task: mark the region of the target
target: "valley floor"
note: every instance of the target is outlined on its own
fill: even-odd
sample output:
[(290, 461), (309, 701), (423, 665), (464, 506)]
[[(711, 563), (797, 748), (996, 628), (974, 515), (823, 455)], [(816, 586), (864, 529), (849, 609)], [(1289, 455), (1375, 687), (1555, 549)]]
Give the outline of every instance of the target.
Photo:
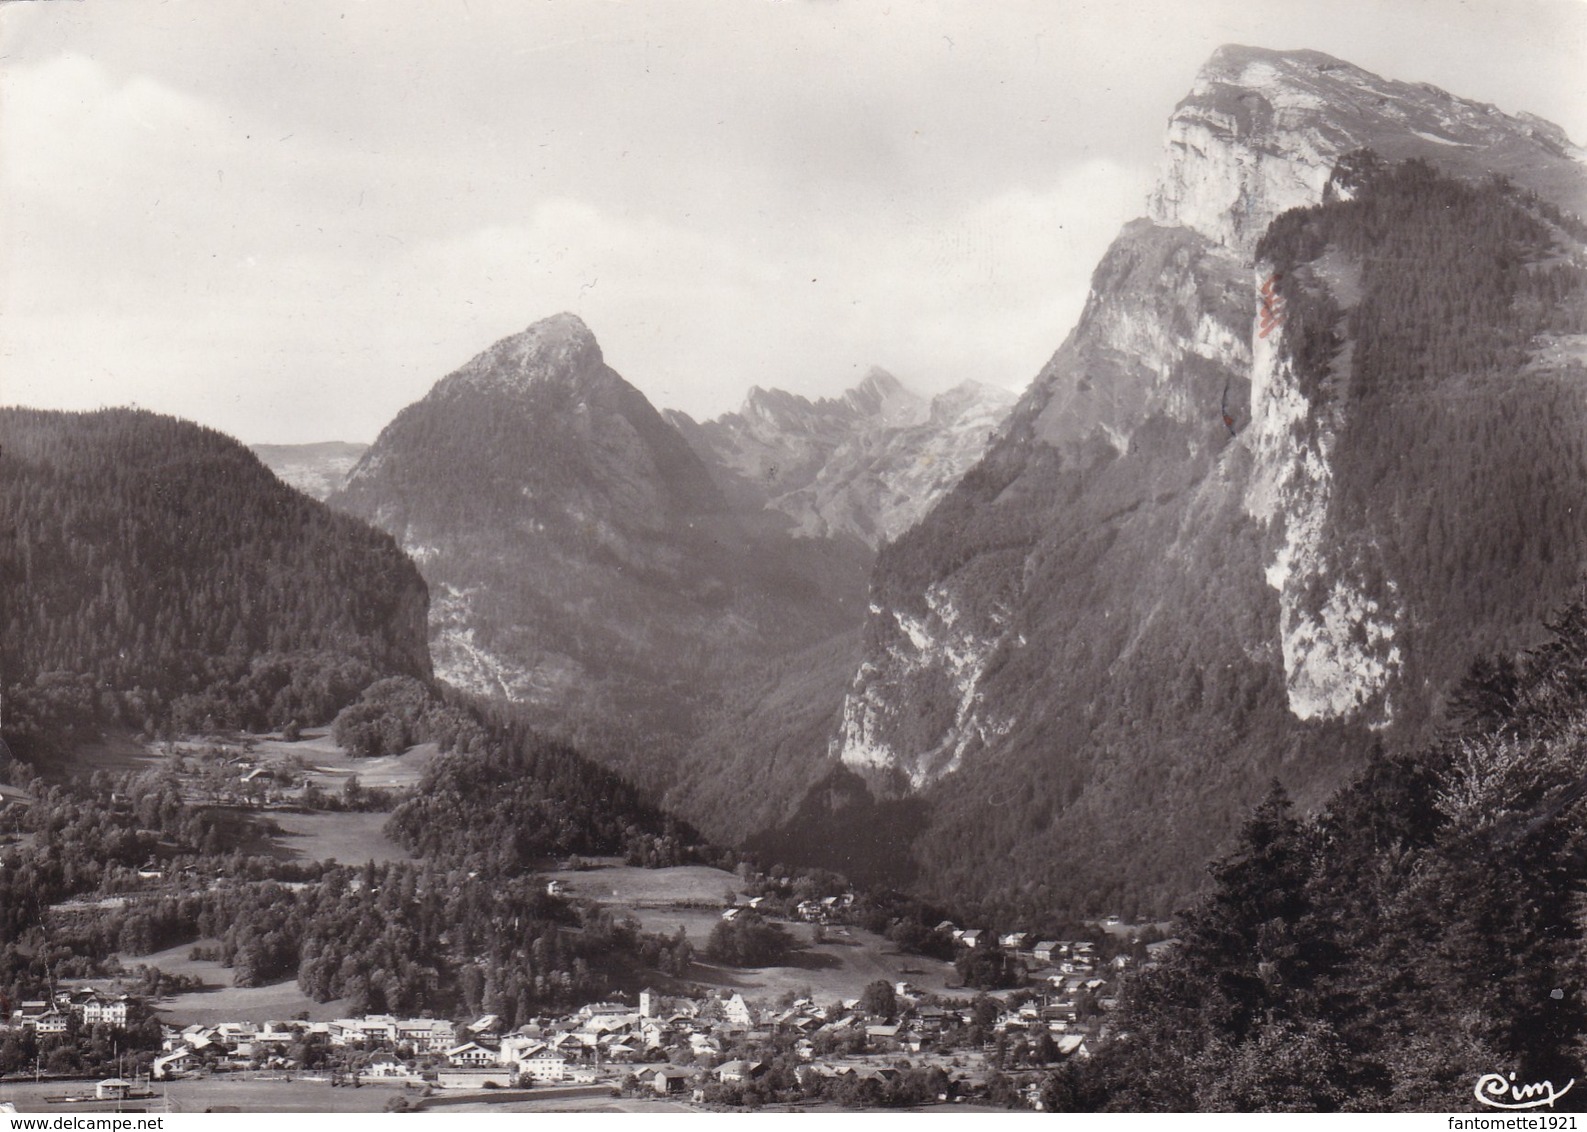
[[(965, 995), (953, 964), (922, 956), (902, 953), (885, 938), (855, 926), (826, 927), (823, 942), (815, 942), (815, 925), (787, 922), (783, 925), (802, 947), (787, 966), (738, 969), (696, 961), (688, 973), (688, 980), (704, 986), (738, 991), (748, 999), (770, 1001), (790, 994), (823, 1002), (859, 998), (873, 981), (909, 982), (926, 994)], [(698, 952), (702, 951), (724, 908), (743, 885), (733, 873), (704, 866), (646, 869), (623, 865), (614, 858), (600, 860), (596, 869), (551, 871), (546, 878), (559, 884), (569, 897), (587, 899), (635, 917), (646, 932), (669, 934), (682, 927)]]

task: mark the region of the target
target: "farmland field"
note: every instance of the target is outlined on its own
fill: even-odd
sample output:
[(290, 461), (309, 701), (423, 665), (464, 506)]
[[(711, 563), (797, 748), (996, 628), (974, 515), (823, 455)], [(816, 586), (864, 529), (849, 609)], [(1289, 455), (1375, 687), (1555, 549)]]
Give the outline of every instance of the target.
[(359, 865), (371, 859), (379, 863), (410, 860), (410, 854), (384, 834), (383, 828), (390, 815), (385, 813), (273, 812), (268, 817), (283, 831), (274, 840), (276, 852), (287, 859), (324, 861), (334, 860), (343, 865)]
[(294, 978), (258, 987), (234, 987), (229, 984), (230, 972), (218, 967), (227, 982), (200, 990), (171, 996), (161, 1001), (158, 1008), (162, 1021), (174, 1025), (202, 1024), (207, 1025), (228, 1021), (250, 1021), (283, 1020), (296, 1017), (300, 1012), (307, 1012), (311, 1020), (320, 1021), (343, 1016), (346, 1012), (345, 999), (316, 1003), (300, 991)]
[[(252, 1079), (241, 1075), (177, 1080), (162, 1087), (156, 1082), (157, 1097), (129, 1104), (128, 1108), (141, 1108), (150, 1113), (164, 1113), (167, 1102), (172, 1113), (204, 1113), (207, 1109), (226, 1105), (244, 1112), (334, 1112), (381, 1112), (388, 1100), (404, 1091), (393, 1086), (333, 1087), (326, 1081)], [(22, 1112), (46, 1112), (71, 1116), (70, 1107), (46, 1104), (43, 1097), (92, 1088), (92, 1082), (0, 1083), (0, 1100), (10, 1100)]]
[(259, 987), (249, 988), (232, 986), (232, 971), (215, 960), (190, 958), (194, 947), (218, 948), (219, 940), (208, 939), (181, 944), (153, 954), (135, 956), (123, 954), (117, 957), (126, 969), (141, 965), (158, 968), (162, 973), (196, 979), (201, 984), (198, 989), (165, 996), (153, 1004), (162, 1022), (175, 1025), (212, 1024), (227, 1021), (249, 1021), (286, 1020), (306, 1011), (312, 1020), (326, 1020), (346, 1014), (344, 999), (317, 1003), (300, 992), (294, 978)]
[(433, 1107), (426, 1110), (445, 1114), (481, 1113), (547, 1113), (616, 1114), (661, 1113), (698, 1113), (699, 1109), (683, 1102), (659, 1097), (633, 1097), (613, 1096), (609, 1088), (587, 1090), (591, 1095), (578, 1096), (558, 1095), (537, 1097), (533, 1094), (501, 1103), (493, 1103), (483, 1099), (477, 1102)]
[(562, 883), (570, 893), (605, 903), (620, 904), (631, 907), (700, 905), (715, 910), (720, 909), (727, 894), (740, 891), (741, 884), (736, 874), (708, 866), (683, 866), (661, 869), (647, 869), (623, 865), (614, 858), (602, 858), (598, 868), (582, 870), (551, 871), (545, 875)]
[[(929, 993), (959, 993), (957, 972), (950, 963), (901, 953), (885, 938), (858, 928), (828, 927), (825, 943), (813, 943), (813, 925), (790, 923), (784, 925), (794, 938), (805, 945), (788, 966), (737, 969), (696, 961), (687, 978), (704, 985), (737, 990), (750, 1000), (772, 1001), (788, 993), (809, 994), (822, 1002), (859, 997), (867, 984), (877, 980), (908, 981)], [(545, 875), (562, 883), (569, 897), (586, 899), (633, 916), (645, 930), (670, 935), (682, 926), (698, 954), (702, 952), (728, 895), (742, 888), (735, 874), (701, 865), (647, 870), (608, 861), (599, 869), (554, 871)]]
[(202, 739), (174, 744), (178, 751), (191, 752), (218, 745), (238, 752), (257, 765), (270, 768), (302, 764), (305, 779), (328, 791), (340, 791), (350, 777), (356, 775), (363, 786), (400, 789), (415, 786), (438, 753), (435, 743), (418, 744), (401, 754), (370, 758), (354, 756), (338, 747), (326, 728), (304, 729), (299, 741), (289, 742), (277, 737), (249, 735), (238, 740)]
[(121, 953), (117, 957), (125, 969), (143, 965), (154, 967), (167, 974), (197, 978), (207, 985), (230, 985), (231, 972), (215, 961), (189, 958), (195, 947), (219, 947), (219, 940), (205, 939), (177, 945), (158, 952), (137, 956)]

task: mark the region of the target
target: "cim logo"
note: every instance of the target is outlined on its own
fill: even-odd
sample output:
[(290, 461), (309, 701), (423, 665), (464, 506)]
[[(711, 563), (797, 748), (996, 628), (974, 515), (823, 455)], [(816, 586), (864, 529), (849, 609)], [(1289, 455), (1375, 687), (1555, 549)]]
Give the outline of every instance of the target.
[(1552, 1107), (1558, 1099), (1568, 1093), (1575, 1083), (1574, 1077), (1561, 1089), (1556, 1090), (1551, 1081), (1520, 1085), (1515, 1084), (1516, 1073), (1512, 1072), (1508, 1076), (1498, 1073), (1485, 1074), (1475, 1083), (1474, 1096), (1479, 1103), (1492, 1108), (1507, 1110), (1526, 1110), (1545, 1106)]

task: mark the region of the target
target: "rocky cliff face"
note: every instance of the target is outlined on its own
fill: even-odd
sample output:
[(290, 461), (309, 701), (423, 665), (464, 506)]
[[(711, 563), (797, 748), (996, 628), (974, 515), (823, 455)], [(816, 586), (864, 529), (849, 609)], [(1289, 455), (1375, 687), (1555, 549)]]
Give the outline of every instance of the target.
[(1012, 393), (977, 382), (966, 382), (929, 400), (911, 391), (888, 372), (873, 368), (862, 382), (839, 397), (814, 401), (778, 390), (752, 389), (741, 410), (700, 424), (680, 413), (668, 414), (715, 473), (726, 492), (743, 505), (788, 516), (797, 535), (810, 538), (851, 536), (873, 547), (896, 537), (914, 523), (979, 459), (1015, 400)]
[[(884, 793), (919, 793), (935, 807), (914, 848), (927, 888), (944, 893), (979, 888), (1099, 910), (1111, 902), (1160, 911), (1184, 895), (1243, 808), (1277, 774), (1305, 801), (1334, 785), (1375, 733), (1390, 741), (1425, 725), (1464, 656), (1507, 640), (1563, 590), (1587, 546), (1574, 531), (1546, 549), (1528, 524), (1505, 525), (1504, 550), (1425, 480), (1425, 466), (1454, 460), (1459, 478), (1479, 482), (1518, 461), (1539, 466), (1522, 492), (1525, 510), (1546, 513), (1578, 487), (1570, 439), (1545, 456), (1485, 433), (1474, 385), (1503, 400), (1524, 386), (1542, 413), (1560, 416), (1558, 375), (1568, 371), (1575, 283), (1539, 281), (1539, 273), (1580, 262), (1580, 231), (1557, 212), (1585, 200), (1582, 155), (1551, 125), (1371, 74), (1317, 53), (1221, 48), (1169, 123), (1164, 165), (1144, 219), (1128, 225), (1098, 267), (1080, 323), (1026, 392), (984, 459), (919, 525), (881, 553), (873, 579), (864, 658), (854, 678), (833, 754)], [(1368, 182), (1338, 176), (1341, 162), (1367, 149), (1387, 167), (1418, 157), (1452, 180), (1432, 182), (1474, 226), (1495, 225), (1491, 251), (1470, 240), (1464, 261), (1442, 249), (1459, 242), (1391, 176)], [(1463, 542), (1543, 565), (1528, 597), (1474, 598), (1483, 564), (1453, 544)], [(1402, 278), (1374, 269), (1372, 240), (1349, 242), (1375, 225), (1439, 267)], [(1439, 286), (1485, 255), (1472, 277), (1499, 281), (1492, 310), (1453, 312)], [(1257, 248), (1282, 213), (1329, 205), (1282, 253)], [(1432, 346), (1451, 323), (1483, 325), (1484, 344), (1435, 364)], [(1413, 547), (1422, 528), (1451, 544), (1441, 564)], [(1449, 443), (1418, 472), (1417, 439)], [(1412, 387), (1379, 371), (1436, 370)], [(1520, 187), (1490, 185), (1494, 171)]]
[(1161, 174), (1149, 199), (1148, 214), (1155, 224), (1185, 226), (1247, 260), (1270, 222), (1284, 210), (1319, 203), (1339, 155), (1366, 147), (1391, 160), (1424, 156), (1456, 174), (1481, 176), (1496, 170), (1552, 198), (1571, 211), (1581, 212), (1587, 196), (1572, 165), (1584, 156), (1556, 125), (1529, 115), (1509, 116), (1491, 105), (1458, 98), (1434, 86), (1387, 80), (1343, 61), (1312, 51), (1280, 52), (1228, 45), (1214, 53), (1169, 121)]

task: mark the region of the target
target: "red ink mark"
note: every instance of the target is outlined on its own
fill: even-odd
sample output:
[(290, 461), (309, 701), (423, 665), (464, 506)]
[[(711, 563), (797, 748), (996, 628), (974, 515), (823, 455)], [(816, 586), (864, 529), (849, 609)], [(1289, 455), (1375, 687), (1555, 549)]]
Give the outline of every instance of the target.
[(1274, 273), (1265, 281), (1260, 289), (1261, 300), (1259, 337), (1265, 339), (1277, 327), (1283, 324), (1285, 300), (1276, 291), (1276, 285), (1281, 277), (1280, 273)]

